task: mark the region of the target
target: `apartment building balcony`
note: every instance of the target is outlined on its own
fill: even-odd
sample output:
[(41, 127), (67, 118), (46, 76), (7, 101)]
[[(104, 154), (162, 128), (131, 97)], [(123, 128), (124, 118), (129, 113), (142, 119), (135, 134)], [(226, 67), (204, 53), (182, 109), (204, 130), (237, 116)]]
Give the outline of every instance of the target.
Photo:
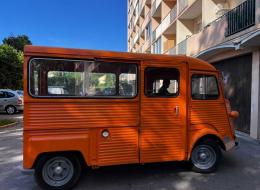
[(152, 17), (153, 15), (157, 15), (159, 6), (161, 5), (162, 1), (163, 0), (153, 0), (152, 2), (151, 13)]
[(137, 44), (138, 43), (139, 33), (136, 33), (134, 39), (133, 40), (133, 44)]
[(166, 54), (176, 54), (176, 50), (175, 52), (176, 49), (175, 44), (176, 46), (175, 41), (175, 37), (171, 38), (173, 39), (168, 39), (163, 42), (163, 53)]
[(148, 11), (148, 12), (145, 16), (144, 22), (143, 20), (141, 27), (141, 30), (144, 31), (147, 25), (151, 20), (152, 19), (148, 16), (151, 14), (151, 11)]
[(139, 0), (138, 3), (138, 5), (136, 5), (140, 8), (136, 9), (139, 11), (136, 13), (137, 20), (135, 24), (138, 26), (142, 26), (141, 25), (144, 19), (145, 13), (144, 6), (145, 8), (146, 0)]
[(173, 31), (172, 29), (174, 28), (169, 29), (172, 25), (176, 19), (177, 15), (177, 8), (175, 5), (174, 7), (163, 20), (159, 26), (153, 31), (152, 37), (152, 41), (154, 41), (160, 37), (165, 31), (170, 30), (168, 31)]
[(202, 0), (180, 0), (178, 6), (179, 6), (179, 10), (178, 14), (180, 19), (187, 19), (194, 18), (200, 14), (202, 13)]
[(141, 50), (142, 53), (150, 53), (151, 51), (151, 39), (147, 39), (144, 43)]
[(181, 54), (186, 55), (187, 53), (187, 39), (186, 39), (182, 41), (178, 44), (177, 43), (177, 48), (178, 54)]
[(228, 12), (227, 11), (226, 18), (228, 23), (228, 27), (226, 31), (226, 36), (229, 36), (236, 33), (241, 31), (254, 25), (255, 23), (255, 0), (248, 0), (250, 1), (246, 1), (240, 5), (236, 7), (232, 10)]
[(189, 10), (186, 10), (193, 7), (193, 3), (199, 0), (179, 0), (178, 3), (179, 13), (178, 11), (179, 14), (184, 11), (184, 10), (189, 12)]
[[(260, 23), (259, 18), (257, 22), (256, 21), (256, 0), (247, 0), (233, 9), (227, 12), (221, 17), (210, 23), (199, 32), (191, 35), (180, 44), (178, 44), (178, 54), (185, 53), (190, 56), (195, 56), (201, 58), (206, 58), (202, 56), (208, 57), (214, 54), (222, 52), (229, 50), (235, 50), (244, 46), (242, 45), (252, 46), (258, 41), (259, 44), (260, 36)], [(257, 7), (260, 11), (260, 4), (258, 4), (259, 7)]]

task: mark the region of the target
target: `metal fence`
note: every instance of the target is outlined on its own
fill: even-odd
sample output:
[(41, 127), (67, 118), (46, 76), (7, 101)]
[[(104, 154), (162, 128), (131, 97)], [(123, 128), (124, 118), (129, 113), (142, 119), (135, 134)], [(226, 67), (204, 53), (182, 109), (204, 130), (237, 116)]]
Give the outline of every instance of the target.
[(245, 29), (254, 25), (255, 23), (255, 0), (248, 0), (226, 13), (226, 17), (228, 22), (228, 26), (226, 32), (226, 37), (232, 35)]

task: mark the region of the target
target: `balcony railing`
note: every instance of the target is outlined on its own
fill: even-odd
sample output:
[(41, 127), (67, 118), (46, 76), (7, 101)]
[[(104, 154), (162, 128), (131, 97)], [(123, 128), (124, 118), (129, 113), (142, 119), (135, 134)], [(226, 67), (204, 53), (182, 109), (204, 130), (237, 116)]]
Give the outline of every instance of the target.
[(182, 41), (177, 45), (178, 47), (178, 54), (182, 54), (186, 55), (187, 51), (187, 39), (186, 39)]
[(181, 13), (188, 5), (188, 0), (180, 0), (182, 1), (178, 1), (179, 5), (179, 13)]
[(255, 0), (248, 0), (233, 9), (231, 11), (227, 12), (226, 17), (227, 17), (228, 25), (226, 32), (226, 36), (229, 36), (236, 33), (241, 31), (255, 24)]
[(143, 44), (142, 49), (142, 53), (146, 53), (146, 51), (148, 48), (148, 46), (149, 48), (151, 44), (151, 40), (149, 37), (146, 42)]
[(153, 15), (155, 13), (160, 4), (162, 0), (154, 0), (153, 4), (152, 2), (151, 13)]
[(170, 11), (170, 23), (171, 23), (176, 19), (177, 15), (177, 6), (173, 6), (175, 7)]
[(176, 5), (163, 20), (159, 26), (153, 31), (152, 37), (152, 41), (154, 41), (169, 27), (175, 19), (177, 15), (176, 12), (177, 8), (176, 10)]
[(177, 54), (176, 47), (177, 46), (170, 48), (169, 50), (169, 54), (172, 55), (176, 55)]

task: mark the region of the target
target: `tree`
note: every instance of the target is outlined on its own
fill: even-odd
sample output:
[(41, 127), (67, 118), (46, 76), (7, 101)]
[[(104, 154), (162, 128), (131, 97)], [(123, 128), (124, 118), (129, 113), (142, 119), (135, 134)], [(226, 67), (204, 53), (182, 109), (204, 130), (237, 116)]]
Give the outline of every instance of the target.
[(8, 45), (4, 44), (0, 46), (0, 88), (17, 89), (22, 89), (23, 67), (23, 53)]
[(32, 44), (28, 36), (24, 35), (19, 35), (17, 36), (10, 36), (8, 37), (3, 39), (3, 44), (6, 44), (13, 47), (14, 48), (19, 51), (23, 51), (25, 45), (30, 45)]

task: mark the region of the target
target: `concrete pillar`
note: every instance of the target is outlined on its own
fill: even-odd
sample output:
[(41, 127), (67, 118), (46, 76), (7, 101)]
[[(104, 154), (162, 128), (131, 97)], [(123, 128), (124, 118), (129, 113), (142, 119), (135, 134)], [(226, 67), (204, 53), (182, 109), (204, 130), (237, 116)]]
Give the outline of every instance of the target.
[(256, 24), (259, 24), (260, 22), (260, 1), (258, 0), (255, 1), (256, 5), (255, 3), (256, 8), (255, 19)]
[(256, 49), (258, 50), (253, 51), (252, 60), (252, 76), (251, 95), (251, 113), (250, 132), (250, 136), (254, 138), (255, 139), (259, 139), (260, 141), (260, 84), (259, 80), (260, 76), (260, 49)]

